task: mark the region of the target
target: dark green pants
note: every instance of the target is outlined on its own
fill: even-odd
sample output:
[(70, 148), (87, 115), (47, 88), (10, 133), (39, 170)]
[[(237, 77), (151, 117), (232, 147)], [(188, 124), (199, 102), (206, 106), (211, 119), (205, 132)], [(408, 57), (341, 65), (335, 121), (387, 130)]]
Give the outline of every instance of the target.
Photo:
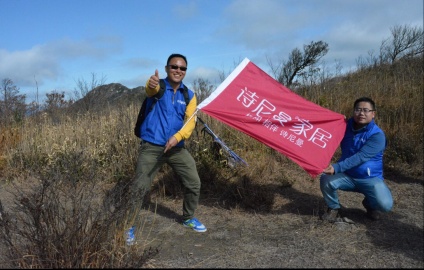
[(140, 146), (135, 178), (132, 189), (138, 191), (138, 194), (144, 194), (150, 190), (153, 181), (158, 171), (165, 163), (169, 164), (174, 171), (180, 178), (184, 187), (183, 214), (183, 218), (184, 220), (192, 218), (197, 207), (199, 199), (201, 183), (196, 166), (195, 161), (187, 149), (179, 147), (174, 147), (167, 151), (167, 153), (163, 153), (164, 147), (151, 144), (147, 142), (142, 142)]

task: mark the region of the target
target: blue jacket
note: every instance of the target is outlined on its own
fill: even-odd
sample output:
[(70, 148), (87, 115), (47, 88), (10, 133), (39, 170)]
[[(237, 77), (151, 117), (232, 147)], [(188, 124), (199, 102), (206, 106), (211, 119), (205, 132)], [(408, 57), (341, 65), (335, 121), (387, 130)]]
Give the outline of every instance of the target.
[[(183, 90), (183, 82), (175, 93), (173, 89), (169, 84), (167, 79), (165, 79), (166, 89), (163, 95), (156, 103), (152, 110), (147, 115), (141, 127), (141, 139), (156, 145), (164, 146), (169, 138), (181, 130), (184, 124), (186, 109), (186, 105)], [(190, 88), (188, 91), (190, 101), (193, 99), (194, 93)], [(150, 108), (152, 102), (152, 98), (147, 99), (147, 108)], [(184, 147), (184, 140), (182, 140), (175, 146), (180, 147)]]
[(348, 121), (344, 137), (341, 142), (341, 148), (342, 154), (337, 164), (333, 164), (336, 173), (343, 172), (352, 177), (362, 179), (378, 177), (383, 179), (383, 153), (386, 147), (386, 138), (384, 133), (376, 124), (373, 120), (366, 126), (358, 130), (354, 130), (353, 125), (354, 121), (352, 117)]

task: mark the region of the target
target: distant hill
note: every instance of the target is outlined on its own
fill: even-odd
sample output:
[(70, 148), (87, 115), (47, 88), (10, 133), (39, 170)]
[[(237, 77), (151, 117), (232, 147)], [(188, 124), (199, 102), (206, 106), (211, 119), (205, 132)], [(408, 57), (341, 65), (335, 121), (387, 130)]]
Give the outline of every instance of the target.
[(102, 110), (103, 108), (112, 107), (119, 105), (128, 105), (135, 102), (140, 102), (140, 106), (145, 95), (144, 86), (141, 86), (131, 89), (121, 84), (117, 83), (109, 83), (111, 84), (102, 85), (95, 88), (91, 91), (87, 93), (84, 97), (78, 100), (71, 105), (71, 109), (81, 110), (85, 111), (86, 110), (94, 111), (92, 110)]

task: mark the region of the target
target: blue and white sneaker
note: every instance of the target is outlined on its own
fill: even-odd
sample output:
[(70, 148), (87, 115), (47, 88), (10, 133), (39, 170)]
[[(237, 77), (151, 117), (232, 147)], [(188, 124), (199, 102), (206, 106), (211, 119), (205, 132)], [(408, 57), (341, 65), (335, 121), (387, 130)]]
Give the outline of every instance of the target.
[(125, 232), (126, 238), (126, 245), (129, 246), (133, 245), (135, 242), (135, 237), (134, 233), (135, 229), (135, 226), (133, 226)]
[(207, 230), (205, 226), (199, 221), (195, 218), (191, 218), (193, 219), (189, 219), (183, 222), (184, 227), (188, 227), (193, 229), (194, 231), (201, 232), (206, 232)]

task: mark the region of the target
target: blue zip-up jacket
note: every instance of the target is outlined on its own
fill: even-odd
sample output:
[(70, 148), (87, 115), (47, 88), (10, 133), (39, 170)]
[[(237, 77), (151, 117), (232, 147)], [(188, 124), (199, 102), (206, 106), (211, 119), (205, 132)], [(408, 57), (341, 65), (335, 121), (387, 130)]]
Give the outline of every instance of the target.
[[(156, 103), (152, 110), (147, 115), (141, 127), (141, 139), (156, 145), (165, 146), (168, 139), (178, 133), (183, 127), (186, 114), (186, 105), (183, 90), (183, 82), (174, 94), (174, 89), (170, 86), (168, 80), (165, 78), (166, 89), (163, 95)], [(193, 101), (194, 92), (189, 89), (188, 91), (190, 103), (189, 107)], [(152, 103), (152, 98), (147, 99), (147, 108), (150, 108)], [(175, 146), (180, 147), (184, 147), (184, 138)]]
[(343, 172), (352, 177), (362, 179), (377, 177), (383, 179), (383, 153), (386, 147), (386, 138), (384, 133), (376, 124), (373, 119), (368, 125), (358, 130), (354, 130), (353, 126), (354, 122), (353, 117), (348, 120), (344, 137), (341, 142), (341, 147), (342, 155), (338, 162), (333, 165), (335, 173)]

